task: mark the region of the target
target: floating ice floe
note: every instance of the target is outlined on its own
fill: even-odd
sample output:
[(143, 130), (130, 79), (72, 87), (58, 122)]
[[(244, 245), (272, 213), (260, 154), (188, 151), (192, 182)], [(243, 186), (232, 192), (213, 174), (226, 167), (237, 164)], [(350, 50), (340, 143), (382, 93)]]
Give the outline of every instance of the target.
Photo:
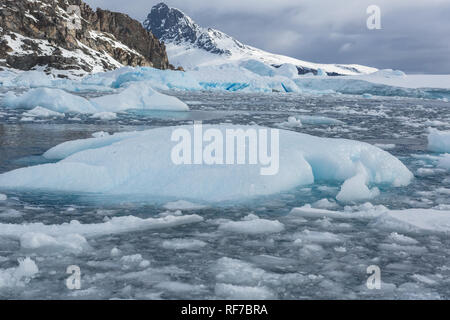
[(51, 118), (53, 117), (58, 118), (65, 117), (64, 113), (57, 112), (38, 106), (33, 109), (23, 113), (22, 115), (26, 117), (32, 117), (47, 118)]
[(245, 234), (265, 234), (278, 233), (284, 230), (284, 225), (276, 220), (270, 220), (262, 219), (252, 214), (250, 214), (241, 221), (232, 221), (221, 223), (218, 230), (227, 232)]
[[(378, 206), (366, 205), (355, 211), (337, 211), (321, 209), (316, 209), (306, 204), (306, 206), (292, 209), (290, 215), (311, 218), (321, 218), (326, 217), (334, 219), (372, 219), (374, 224), (380, 227), (398, 231), (399, 230), (406, 232), (437, 232), (450, 233), (450, 210), (422, 209), (414, 209), (390, 210), (382, 206)], [(402, 242), (411, 241), (406, 238), (401, 237), (397, 234), (390, 235), (397, 242)]]
[(446, 152), (450, 152), (450, 131), (440, 131), (436, 129), (430, 128), (429, 127), (428, 142), (428, 150), (435, 152), (439, 152), (443, 153)]
[(143, 219), (132, 216), (114, 217), (107, 221), (102, 223), (83, 224), (75, 220), (59, 225), (46, 225), (42, 223), (14, 224), (8, 224), (0, 223), (0, 237), (7, 237), (16, 239), (20, 239), (25, 248), (37, 248), (42, 246), (55, 245), (64, 245), (64, 242), (71, 241), (64, 237), (68, 235), (78, 235), (89, 238), (112, 234), (124, 233), (128, 232), (166, 228), (174, 227), (203, 221), (203, 218), (197, 215), (184, 215), (182, 216), (168, 216), (161, 218), (151, 218)]
[[(117, 133), (109, 136), (65, 142), (47, 151), (43, 156), (49, 159), (63, 159), (58, 162), (18, 169), (0, 175), (0, 188), (6, 189), (53, 190), (71, 192), (90, 192), (114, 195), (149, 195), (161, 197), (206, 201), (219, 201), (246, 198), (277, 193), (297, 186), (312, 184), (316, 180), (344, 182), (352, 186), (352, 177), (358, 182), (357, 187), (374, 184), (380, 184), (398, 187), (408, 185), (413, 177), (412, 173), (396, 158), (385, 151), (366, 143), (351, 140), (322, 138), (284, 130), (279, 130), (279, 152), (274, 153), (272, 163), (262, 165), (212, 164), (175, 164), (172, 158), (174, 147), (178, 144), (171, 141), (174, 130), (185, 129), (193, 138), (195, 134), (192, 126), (178, 126), (153, 129), (137, 132)], [(228, 129), (230, 132), (265, 129), (257, 126), (205, 125), (203, 131), (213, 129), (220, 132), (222, 137), (226, 137)], [(261, 175), (261, 168), (279, 161), (277, 174), (272, 175)], [(364, 181), (359, 181), (362, 168), (364, 169)]]
[(104, 120), (112, 120), (117, 119), (117, 114), (113, 112), (100, 112), (92, 115), (91, 118), (95, 119)]
[(176, 250), (197, 250), (202, 248), (206, 246), (207, 245), (204, 241), (193, 239), (170, 239), (172, 240), (164, 240), (161, 246), (165, 249)]
[(42, 109), (35, 109), (39, 106), (50, 110), (54, 112), (71, 112), (104, 115), (108, 112), (116, 112), (131, 109), (162, 110), (173, 111), (188, 111), (189, 107), (177, 98), (159, 93), (150, 87), (147, 83), (143, 82), (141, 83), (132, 83), (121, 89), (118, 93), (106, 95), (88, 100), (88, 99), (72, 94), (60, 89), (38, 88), (32, 89), (18, 96), (11, 92), (7, 93), (2, 101), (7, 107), (14, 108), (22, 108), (33, 109), (35, 114), (37, 112), (42, 112)]

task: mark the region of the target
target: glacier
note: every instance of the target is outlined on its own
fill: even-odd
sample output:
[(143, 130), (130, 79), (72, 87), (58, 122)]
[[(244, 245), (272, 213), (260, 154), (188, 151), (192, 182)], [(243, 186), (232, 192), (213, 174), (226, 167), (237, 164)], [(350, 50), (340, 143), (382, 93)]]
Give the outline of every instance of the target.
[[(259, 166), (253, 165), (175, 165), (170, 158), (174, 145), (171, 141), (171, 135), (180, 126), (153, 129), (136, 132), (126, 132), (86, 139), (65, 142), (49, 150), (44, 154), (45, 158), (60, 161), (51, 163), (17, 169), (0, 175), (0, 189), (28, 189), (83, 193), (87, 192), (114, 195), (130, 195), (143, 194), (156, 197), (199, 200), (209, 202), (243, 199), (278, 193), (298, 186), (313, 184), (316, 180), (343, 182), (364, 172), (364, 181), (354, 186), (358, 188), (373, 184), (399, 187), (408, 185), (413, 177), (412, 173), (396, 158), (387, 152), (367, 143), (342, 139), (321, 138), (290, 131), (280, 130), (279, 172), (272, 176), (261, 175)], [(225, 134), (226, 129), (261, 129), (257, 126), (207, 125), (203, 129), (213, 128), (218, 129)], [(180, 127), (193, 131), (193, 126), (185, 125)]]

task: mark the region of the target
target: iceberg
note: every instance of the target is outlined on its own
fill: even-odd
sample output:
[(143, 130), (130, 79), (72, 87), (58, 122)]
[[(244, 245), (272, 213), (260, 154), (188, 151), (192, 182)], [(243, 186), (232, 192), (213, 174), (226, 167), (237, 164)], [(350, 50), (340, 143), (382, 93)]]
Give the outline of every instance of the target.
[(56, 112), (64, 113), (65, 112), (90, 113), (96, 113), (97, 109), (85, 98), (71, 94), (61, 89), (37, 88), (28, 91), (21, 95), (17, 96), (13, 92), (8, 92), (4, 97), (3, 102), (7, 107), (32, 109), (39, 106), (50, 110)]
[(131, 109), (161, 110), (172, 111), (188, 111), (189, 107), (183, 102), (177, 98), (162, 94), (156, 91), (146, 82), (138, 82), (127, 85), (119, 94), (107, 95), (92, 99), (91, 102), (100, 110), (112, 112), (116, 112)]
[(442, 153), (446, 153), (450, 152), (450, 131), (440, 131), (436, 129), (432, 128), (429, 128), (428, 141), (428, 150), (435, 152)]
[[(0, 175), (0, 189), (20, 189), (74, 192), (89, 192), (113, 195), (143, 195), (210, 202), (250, 198), (258, 196), (273, 194), (292, 189), (297, 186), (311, 184), (318, 180), (334, 182), (343, 182), (359, 173), (362, 167), (365, 171), (367, 183), (398, 187), (408, 185), (413, 177), (412, 173), (396, 158), (387, 152), (367, 143), (342, 139), (320, 138), (305, 134), (284, 130), (279, 130), (279, 171), (273, 175), (261, 175), (260, 165), (216, 165), (175, 164), (171, 157), (175, 143), (171, 140), (174, 130), (182, 128), (187, 130), (193, 135), (194, 126), (179, 126), (153, 129), (137, 132), (127, 132), (93, 138), (65, 142), (47, 151), (44, 155), (47, 159), (61, 160), (57, 162), (17, 169)], [(227, 130), (264, 129), (258, 126), (205, 125), (203, 130), (212, 129), (219, 130), (225, 136)]]
[[(60, 89), (38, 88), (32, 89), (17, 97), (13, 92), (8, 92), (4, 97), (3, 102), (7, 107), (33, 109), (34, 113), (42, 111), (42, 109), (37, 110), (38, 107), (48, 109), (54, 112), (71, 112), (93, 114), (97, 114), (100, 116), (102, 112), (116, 112), (131, 109), (163, 110), (174, 111), (185, 111), (190, 110), (188, 106), (180, 100), (174, 97), (162, 94), (156, 91), (145, 82), (139, 82), (130, 84), (121, 89), (118, 93), (106, 95), (88, 100), (88, 99), (72, 94)], [(111, 113), (106, 118), (111, 118)], [(100, 118), (104, 118), (105, 114), (104, 115)]]

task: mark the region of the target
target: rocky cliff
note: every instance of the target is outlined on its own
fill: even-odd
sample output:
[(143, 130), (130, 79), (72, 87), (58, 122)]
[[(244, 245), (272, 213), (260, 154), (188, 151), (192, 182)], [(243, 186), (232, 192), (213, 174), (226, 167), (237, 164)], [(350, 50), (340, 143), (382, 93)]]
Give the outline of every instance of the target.
[(86, 4), (80, 0), (0, 0), (0, 65), (23, 70), (27, 70), (40, 66), (47, 70), (69, 70), (74, 73), (80, 74), (110, 70), (123, 66), (151, 66), (161, 69), (166, 69), (170, 67), (164, 44), (159, 41), (152, 33), (144, 29), (140, 23), (124, 14), (98, 9), (94, 11)]

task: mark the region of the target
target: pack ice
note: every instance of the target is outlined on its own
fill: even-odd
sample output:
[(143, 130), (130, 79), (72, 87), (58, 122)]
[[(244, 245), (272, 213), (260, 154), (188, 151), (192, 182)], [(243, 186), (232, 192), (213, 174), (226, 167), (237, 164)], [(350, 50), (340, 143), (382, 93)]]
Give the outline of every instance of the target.
[[(75, 192), (88, 192), (115, 195), (143, 195), (191, 200), (218, 201), (240, 199), (273, 194), (317, 181), (344, 182), (343, 197), (345, 201), (351, 201), (351, 188), (357, 195), (356, 200), (362, 200), (361, 189), (371, 198), (376, 191), (368, 189), (372, 185), (382, 185), (398, 187), (408, 185), (413, 177), (412, 173), (396, 158), (387, 152), (367, 143), (342, 139), (320, 138), (305, 134), (284, 130), (279, 131), (279, 169), (276, 175), (261, 175), (260, 165), (205, 165), (185, 164), (177, 165), (172, 162), (171, 153), (176, 143), (170, 140), (174, 129), (185, 128), (194, 136), (194, 126), (180, 126), (153, 129), (137, 132), (125, 132), (85, 139), (65, 142), (47, 151), (43, 157), (59, 162), (17, 169), (0, 175), (0, 189), (21, 189)], [(234, 130), (263, 129), (258, 126), (213, 125), (203, 125), (204, 132), (210, 128), (220, 130), (224, 137), (227, 129)]]

